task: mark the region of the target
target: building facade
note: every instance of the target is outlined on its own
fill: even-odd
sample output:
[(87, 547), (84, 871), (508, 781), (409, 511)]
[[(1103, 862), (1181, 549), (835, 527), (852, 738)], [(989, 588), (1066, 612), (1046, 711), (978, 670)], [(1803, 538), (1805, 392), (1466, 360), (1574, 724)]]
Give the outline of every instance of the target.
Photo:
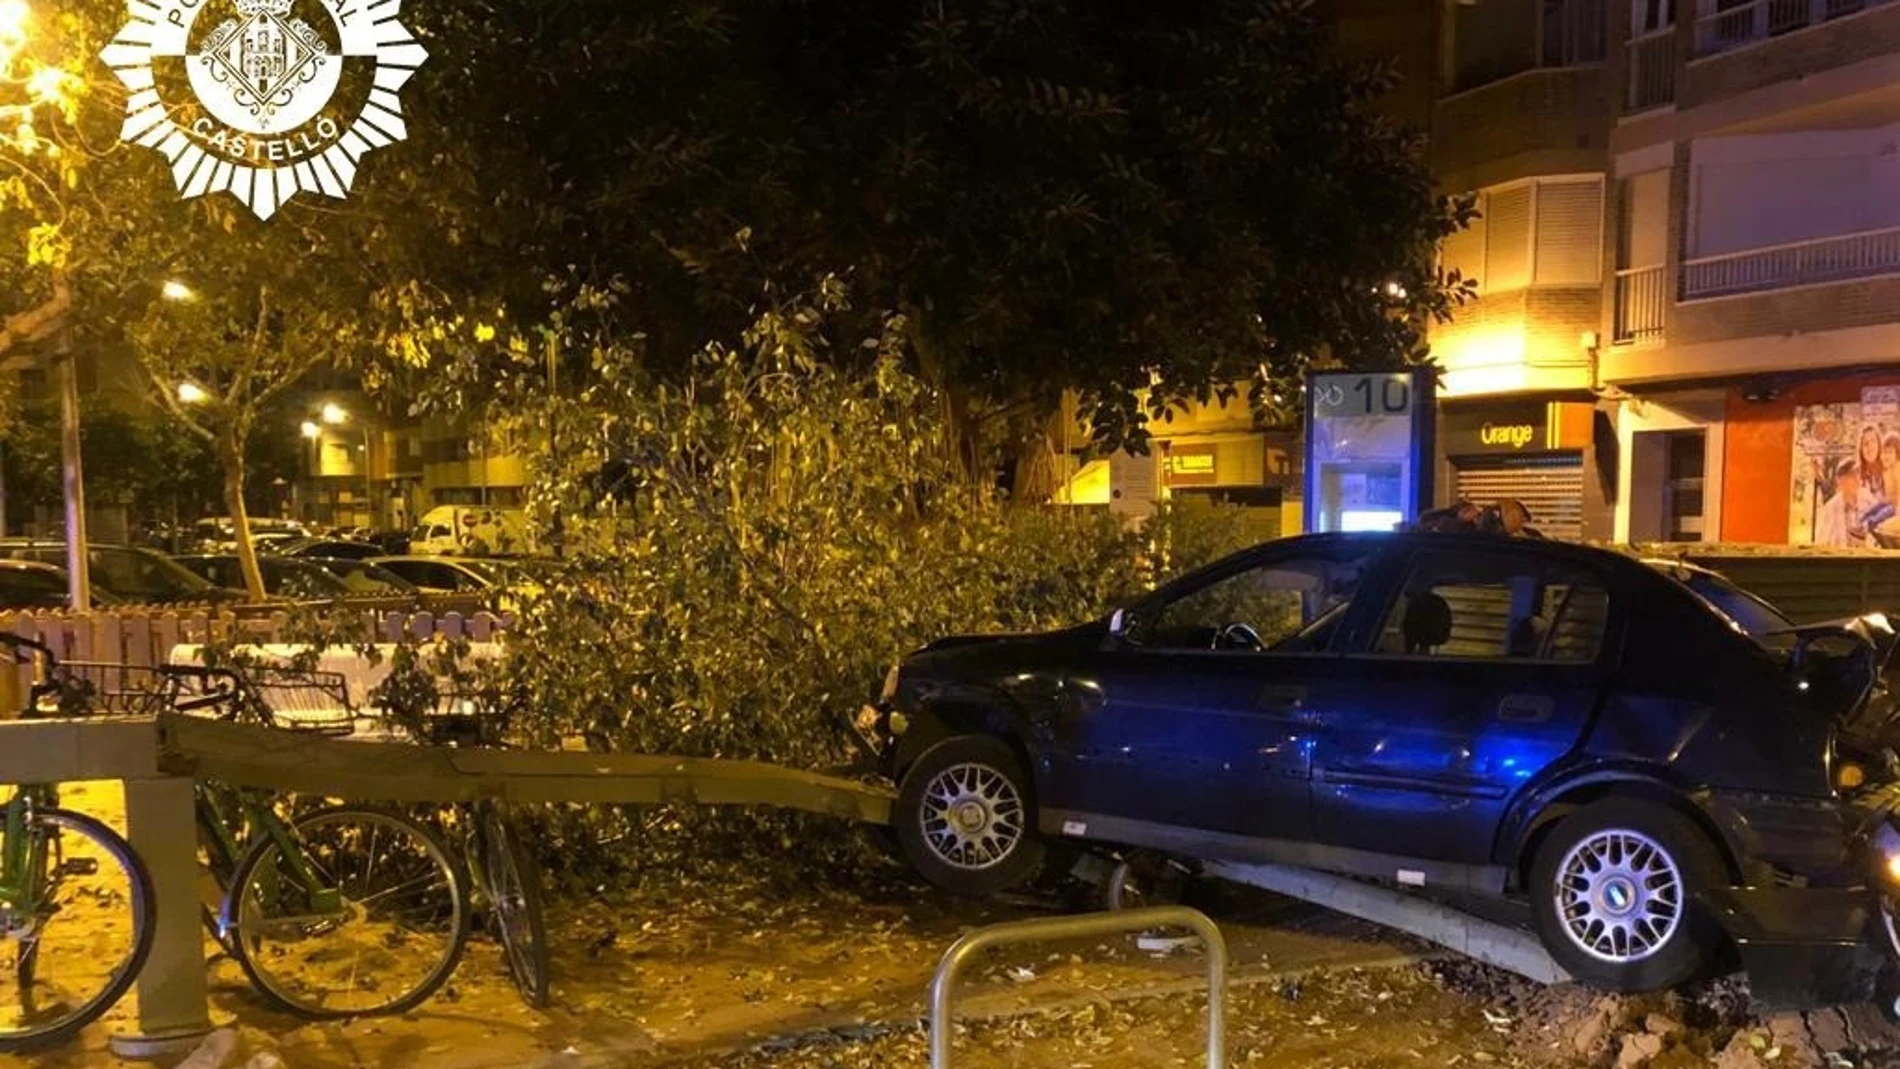
[[(1432, 338), (1449, 386), (1441, 408), (1448, 425), (1524, 426), (1541, 403), (1547, 418), (1524, 446), (1474, 455), (1469, 437), (1445, 435), (1446, 494), (1512, 480), (1539, 489), (1563, 532), (1623, 540), (1900, 545), (1900, 368), (1900, 4), (1885, 0), (1454, 0), (1438, 12), (1442, 85), (1431, 128), (1435, 167), (1445, 190), (1478, 196), (1482, 220), (1445, 246), (1444, 263), (1479, 281), (1479, 297)], [(1537, 476), (1487, 473), (1512, 466)]]

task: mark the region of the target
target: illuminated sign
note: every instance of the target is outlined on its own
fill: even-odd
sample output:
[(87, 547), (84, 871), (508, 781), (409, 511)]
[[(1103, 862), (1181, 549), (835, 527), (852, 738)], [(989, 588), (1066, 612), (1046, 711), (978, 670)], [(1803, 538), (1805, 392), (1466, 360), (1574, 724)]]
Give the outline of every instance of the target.
[[(184, 198), (229, 191), (263, 219), (300, 191), (342, 199), (351, 190), (359, 161), (372, 150), (407, 138), (398, 92), (428, 55), (397, 19), (400, 0), (129, 0), (130, 21), (100, 55), (129, 90), (121, 139), (163, 153)], [(352, 116), (330, 108), (346, 71), (359, 68), (370, 89)], [(324, 13), (315, 26), (292, 9)], [(182, 65), (184, 86), (171, 73)]]
[(1310, 375), (1307, 384), (1305, 523), (1307, 531), (1355, 531), (1388, 530), (1419, 513), (1431, 500), (1433, 443), (1435, 430), (1435, 380), (1429, 368), (1393, 373), (1321, 373)]
[(1481, 443), (1488, 445), (1506, 445), (1513, 449), (1521, 449), (1535, 438), (1537, 428), (1528, 424), (1497, 425), (1487, 422), (1481, 426), (1479, 433)]
[(1441, 434), (1446, 457), (1583, 450), (1592, 445), (1594, 406), (1589, 402), (1530, 400), (1509, 400), (1484, 403), (1456, 402), (1447, 405), (1442, 417)]
[(1212, 446), (1177, 446), (1170, 446), (1165, 468), (1168, 484), (1174, 486), (1213, 485), (1217, 480), (1216, 452)]

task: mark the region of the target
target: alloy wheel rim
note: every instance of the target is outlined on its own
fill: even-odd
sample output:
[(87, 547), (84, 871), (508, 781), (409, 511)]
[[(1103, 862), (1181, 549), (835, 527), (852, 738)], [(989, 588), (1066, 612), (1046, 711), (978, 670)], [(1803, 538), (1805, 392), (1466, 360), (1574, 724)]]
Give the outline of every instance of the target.
[(1667, 944), (1681, 923), (1685, 909), (1685, 890), (1679, 867), (1671, 855), (1653, 838), (1628, 829), (1605, 829), (1582, 839), (1565, 854), (1557, 870), (1555, 892), (1558, 917), (1571, 943), (1594, 959), (1611, 964), (1632, 964), (1651, 957)]
[(939, 859), (958, 869), (977, 871), (993, 867), (1012, 855), (1024, 835), (1024, 808), (1018, 789), (1001, 773), (987, 765), (964, 762), (939, 772), (925, 787), (918, 814), (924, 842)]

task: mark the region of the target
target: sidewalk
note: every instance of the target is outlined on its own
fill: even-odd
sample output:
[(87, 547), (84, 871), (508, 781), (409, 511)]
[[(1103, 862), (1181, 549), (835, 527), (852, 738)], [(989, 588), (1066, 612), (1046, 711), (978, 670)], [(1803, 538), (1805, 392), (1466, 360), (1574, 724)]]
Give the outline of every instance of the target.
[[(880, 879), (869, 893), (837, 887), (786, 888), (740, 877), (694, 884), (658, 878), (644, 888), (550, 903), (549, 925), (554, 961), (553, 1005), (545, 1012), (531, 1011), (516, 995), (495, 945), (478, 934), (450, 984), (419, 1011), (405, 1016), (316, 1025), (263, 1008), (232, 961), (211, 965), (213, 1020), (277, 1051), (289, 1069), (356, 1069), (363, 1066), (439, 1069), (508, 1069), (651, 1065), (747, 1047), (769, 1037), (913, 1022), (923, 1016), (926, 985), (940, 955), (964, 930), (1037, 913), (1029, 908), (950, 899), (916, 885)], [(1138, 950), (1133, 937), (1024, 947), (977, 962), (967, 971), (959, 1012), (980, 1016), (1012, 1013), (1032, 1005), (1094, 999), (1131, 990), (1177, 990), (1197, 985), (1204, 965), (1196, 950), (1156, 956)], [(1403, 953), (1368, 925), (1268, 896), (1236, 891), (1219, 895), (1208, 905), (1227, 938), (1236, 981), (1284, 972), (1392, 962)], [(102, 1069), (123, 1064), (107, 1050), (107, 1036), (130, 1026), (135, 1003), (129, 998), (69, 1048), (26, 1059), (0, 1058), (3, 1069)], [(117, 790), (112, 784), (80, 784), (67, 786), (67, 804), (113, 820)]]

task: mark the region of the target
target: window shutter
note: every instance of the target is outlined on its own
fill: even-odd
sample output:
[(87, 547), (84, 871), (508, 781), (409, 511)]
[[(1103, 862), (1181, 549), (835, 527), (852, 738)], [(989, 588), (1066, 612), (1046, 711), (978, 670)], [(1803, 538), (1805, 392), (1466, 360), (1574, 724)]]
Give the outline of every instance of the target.
[(1447, 272), (1456, 271), (1464, 279), (1472, 280), (1481, 290), (1484, 285), (1485, 226), (1483, 197), (1480, 197), (1477, 206), (1478, 217), (1474, 217), (1466, 228), (1447, 236), (1440, 245), (1440, 267)]
[(1506, 291), (1525, 288), (1530, 282), (1531, 186), (1524, 185), (1487, 194), (1484, 204), (1486, 216), (1484, 228), (1486, 269), (1485, 288), (1489, 291)]
[(1595, 179), (1546, 181), (1538, 183), (1535, 198), (1536, 236), (1534, 280), (1539, 285), (1585, 285), (1599, 283), (1602, 248), (1602, 185)]

